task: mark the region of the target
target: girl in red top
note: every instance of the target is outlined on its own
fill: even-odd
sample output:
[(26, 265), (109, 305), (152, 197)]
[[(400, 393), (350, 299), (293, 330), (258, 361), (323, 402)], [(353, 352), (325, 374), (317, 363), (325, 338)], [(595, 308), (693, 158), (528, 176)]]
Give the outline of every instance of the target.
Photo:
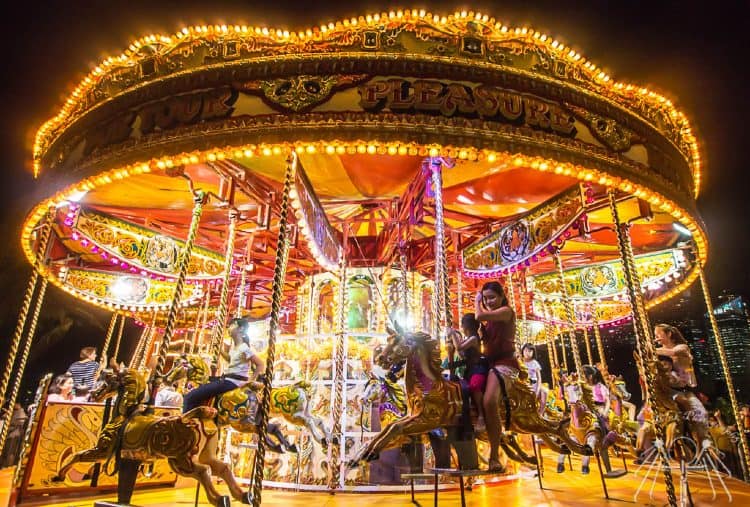
[[(475, 318), (483, 323), (483, 331), (484, 352), (491, 369), (496, 371), (503, 378), (509, 375), (518, 374), (519, 366), (515, 356), (515, 315), (507, 300), (503, 287), (497, 282), (487, 282), (476, 296), (475, 305)], [(505, 469), (499, 460), (499, 449), (501, 426), (498, 407), (499, 397), (501, 392), (498, 376), (491, 372), (488, 376), (483, 400), (485, 419), (490, 447), (489, 470), (501, 472)]]

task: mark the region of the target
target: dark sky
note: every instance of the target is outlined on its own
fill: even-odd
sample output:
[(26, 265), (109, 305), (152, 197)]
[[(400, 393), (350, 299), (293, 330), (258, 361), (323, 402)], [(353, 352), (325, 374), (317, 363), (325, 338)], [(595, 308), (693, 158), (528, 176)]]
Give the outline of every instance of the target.
[[(3, 218), (0, 228), (5, 247), (0, 250), (0, 273), (4, 291), (0, 313), (0, 330), (3, 343), (12, 331), (29, 270), (20, 254), (18, 235), (21, 219), (34, 203), (30, 195), (35, 184), (27, 169), (30, 156), (30, 140), (35, 128), (54, 113), (69, 90), (104, 56), (119, 54), (134, 38), (151, 33), (172, 33), (187, 24), (227, 22), (295, 29), (352, 16), (388, 10), (389, 6), (426, 9), (446, 15), (461, 7), (480, 10), (512, 26), (529, 25), (566, 43), (618, 79), (648, 86), (674, 99), (698, 127), (707, 163), (699, 207), (708, 226), (710, 243), (709, 276), (715, 293), (722, 289), (748, 294), (749, 276), (745, 264), (750, 257), (747, 221), (750, 209), (745, 151), (750, 145), (750, 109), (748, 105), (747, 18), (741, 2), (655, 1), (521, 2), (515, 1), (459, 3), (453, 2), (386, 3), (351, 1), (283, 1), (262, 2), (240, 1), (64, 1), (46, 1), (32, 7), (16, 2), (17, 15), (5, 15), (2, 87), (0, 174)], [(75, 318), (74, 326), (30, 364), (35, 371), (42, 371), (44, 361), (52, 365), (77, 358), (77, 348), (88, 341), (100, 342), (99, 332), (92, 323), (98, 320), (106, 326), (107, 313), (95, 311), (52, 290), (53, 303), (46, 307), (42, 316), (43, 329), (54, 329), (67, 315)], [(129, 329), (127, 334), (131, 342), (137, 330)]]

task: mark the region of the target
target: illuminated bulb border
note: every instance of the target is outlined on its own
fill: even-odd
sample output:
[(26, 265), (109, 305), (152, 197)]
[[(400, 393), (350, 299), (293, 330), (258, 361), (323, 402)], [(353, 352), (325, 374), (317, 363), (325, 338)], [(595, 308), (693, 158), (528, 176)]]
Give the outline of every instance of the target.
[[(689, 147), (696, 199), (700, 191), (702, 163), (699, 145), (687, 116), (675, 108), (671, 100), (644, 87), (622, 82), (615, 82), (608, 74), (586, 59), (573, 49), (547, 35), (528, 27), (509, 28), (493, 17), (473, 11), (458, 11), (448, 16), (442, 16), (430, 13), (423, 9), (400, 9), (395, 11), (370, 14), (329, 23), (301, 31), (293, 31), (245, 25), (205, 25), (185, 27), (170, 36), (151, 34), (132, 42), (124, 52), (118, 56), (106, 58), (89, 73), (75, 88), (65, 101), (58, 114), (43, 124), (36, 133), (33, 151), (33, 170), (36, 177), (41, 170), (40, 159), (48, 138), (61, 126), (67, 123), (80, 106), (80, 102), (105, 74), (123, 66), (136, 65), (143, 57), (138, 54), (143, 46), (172, 45), (188, 40), (207, 37), (220, 38), (231, 34), (256, 38), (262, 36), (278, 43), (302, 43), (308, 41), (320, 41), (330, 38), (329, 31), (346, 29), (351, 26), (363, 25), (367, 26), (382, 25), (396, 20), (406, 22), (424, 19), (437, 24), (447, 24), (457, 20), (472, 20), (494, 26), (495, 34), (511, 34), (544, 46), (559, 58), (564, 59), (590, 73), (597, 84), (619, 94), (626, 100), (636, 98), (649, 102), (657, 108), (666, 110), (668, 115), (679, 127), (685, 141)], [(152, 52), (148, 52), (148, 58), (152, 57)]]
[[(486, 160), (493, 162), (500, 158), (506, 157), (517, 165), (544, 172), (551, 171), (565, 173), (581, 181), (594, 181), (601, 185), (637, 195), (659, 210), (670, 215), (692, 232), (698, 255), (698, 262), (705, 264), (707, 257), (707, 238), (705, 233), (687, 211), (658, 193), (624, 178), (567, 163), (561, 163), (540, 157), (506, 153), (471, 147), (461, 147), (372, 141), (364, 142), (347, 142), (330, 141), (304, 144), (284, 143), (269, 145), (247, 145), (202, 151), (194, 151), (132, 164), (117, 168), (89, 177), (58, 192), (35, 206), (27, 217), (22, 230), (22, 248), (29, 262), (33, 264), (34, 256), (31, 240), (34, 228), (42, 220), (50, 206), (68, 205), (70, 197), (131, 176), (149, 173), (163, 167), (179, 165), (185, 163), (197, 164), (234, 157), (242, 158), (260, 155), (266, 156), (279, 155), (284, 151), (313, 149), (325, 152), (330, 145), (336, 153), (367, 153), (368, 146), (381, 147), (387, 151), (389, 147), (400, 155), (439, 156), (464, 158), (469, 161)], [(678, 286), (646, 304), (650, 308), (685, 290), (698, 276), (697, 269), (692, 269)], [(63, 284), (43, 266), (39, 271), (62, 289)]]

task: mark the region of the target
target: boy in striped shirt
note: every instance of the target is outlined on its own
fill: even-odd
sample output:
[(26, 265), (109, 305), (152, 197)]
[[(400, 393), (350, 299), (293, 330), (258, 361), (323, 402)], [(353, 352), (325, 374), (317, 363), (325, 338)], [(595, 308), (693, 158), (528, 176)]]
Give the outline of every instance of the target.
[(100, 369), (100, 365), (96, 361), (96, 347), (84, 347), (80, 353), (80, 360), (75, 362), (68, 368), (68, 373), (72, 374), (75, 384), (75, 389), (83, 388), (87, 392), (93, 388), (95, 381)]

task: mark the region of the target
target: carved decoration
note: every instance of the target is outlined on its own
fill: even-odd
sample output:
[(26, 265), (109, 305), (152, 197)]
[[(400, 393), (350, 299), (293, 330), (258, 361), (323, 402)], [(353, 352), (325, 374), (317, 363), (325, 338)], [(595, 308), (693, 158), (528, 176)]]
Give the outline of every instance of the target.
[(521, 219), (505, 225), (497, 231), (464, 249), (462, 257), (464, 271), (468, 277), (478, 277), (489, 274), (496, 274), (502, 270), (507, 270), (543, 252), (545, 247), (568, 228), (585, 210), (580, 185), (576, 185), (562, 195), (544, 203), (528, 213)]
[[(154, 280), (139, 276), (120, 275), (113, 272), (107, 272), (68, 268), (61, 277), (66, 286), (83, 295), (95, 298), (101, 302), (126, 307), (134, 306), (141, 310), (151, 307), (167, 305), (171, 302), (174, 292), (174, 282)], [(203, 292), (198, 285), (185, 285), (185, 302), (200, 298)]]
[(369, 76), (363, 75), (332, 75), (326, 76), (299, 75), (271, 80), (249, 81), (238, 85), (240, 90), (247, 92), (259, 92), (267, 102), (283, 111), (301, 112), (307, 110), (328, 100), (334, 90), (340, 89), (366, 80)]
[[(184, 242), (159, 234), (154, 231), (102, 214), (89, 210), (78, 210), (74, 225), (74, 231), (85, 236), (103, 253), (102, 257), (115, 256), (125, 260), (132, 266), (161, 274), (176, 275), (178, 270), (178, 259)], [(191, 278), (215, 278), (222, 275), (223, 268), (221, 255), (201, 247), (193, 247), (188, 273)]]
[[(155, 37), (139, 43), (135, 50), (109, 62), (87, 78), (76, 97), (55, 120), (40, 131), (36, 144), (35, 159), (41, 158), (53, 140), (79, 117), (101, 103), (147, 84), (154, 84), (172, 77), (179, 72), (184, 76), (210, 66), (220, 72), (227, 66), (240, 75), (238, 62), (272, 62), (277, 74), (294, 76), (290, 64), (309, 62), (318, 65), (327, 60), (323, 57), (336, 53), (337, 60), (354, 57), (362, 62), (380, 58), (386, 63), (392, 55), (408, 55), (418, 65), (447, 66), (444, 57), (451, 57), (456, 65), (468, 65), (485, 75), (501, 72), (514, 82), (532, 76), (538, 87), (556, 87), (556, 96), (569, 95), (569, 89), (582, 96), (600, 95), (619, 107), (609, 108), (620, 115), (626, 111), (634, 113), (679, 148), (686, 159), (694, 164), (695, 141), (686, 119), (675, 111), (671, 103), (629, 86), (615, 86), (601, 79), (600, 71), (581, 59), (571, 57), (568, 53), (532, 31), (500, 29), (494, 22), (456, 16), (415, 16), (408, 12), (401, 18), (382, 17), (379, 21), (339, 24), (300, 39), (295, 33), (285, 38), (270, 32), (229, 29), (225, 31), (210, 26), (207, 30), (191, 30), (172, 37)], [(292, 111), (300, 111), (322, 100), (329, 84), (328, 80), (318, 81), (310, 89), (302, 76), (285, 79), (289, 84), (276, 103)], [(600, 129), (606, 137), (620, 137), (621, 132), (605, 120)], [(279, 88), (264, 84), (267, 91)]]
[(574, 112), (575, 116), (589, 126), (590, 131), (595, 138), (614, 151), (621, 152), (629, 150), (631, 146), (634, 142), (641, 142), (633, 132), (619, 124), (613, 119), (594, 114), (582, 108), (574, 106), (570, 104), (566, 104), (567, 108)]

